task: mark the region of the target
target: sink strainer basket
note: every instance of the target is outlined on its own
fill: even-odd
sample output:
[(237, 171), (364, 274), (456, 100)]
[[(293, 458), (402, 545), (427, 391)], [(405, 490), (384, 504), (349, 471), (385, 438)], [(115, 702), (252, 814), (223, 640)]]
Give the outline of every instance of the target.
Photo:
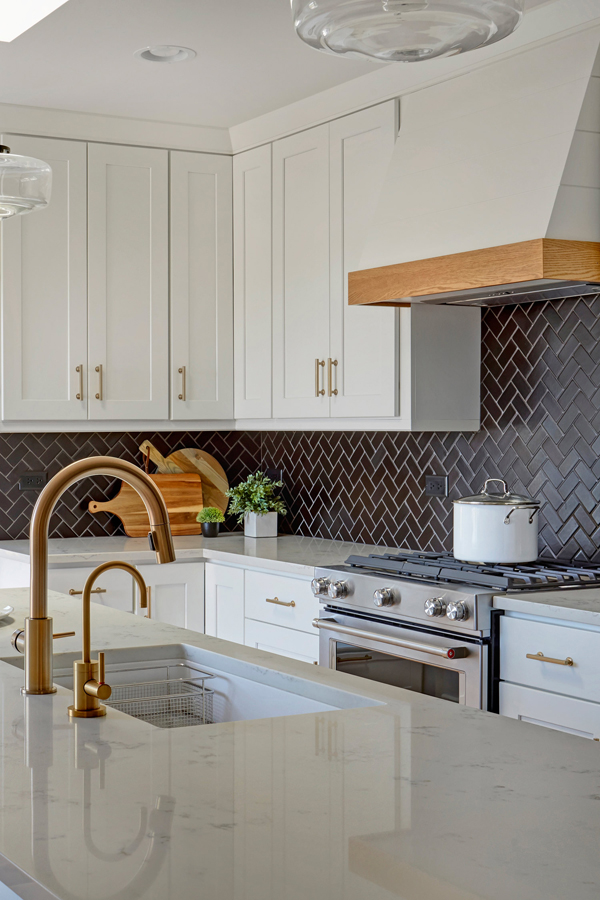
[(194, 677), (172, 678), (153, 681), (114, 685), (111, 697), (105, 705), (161, 728), (173, 728), (194, 725), (209, 724), (213, 723), (213, 691), (205, 686), (205, 681), (215, 676), (207, 673), (200, 673)]

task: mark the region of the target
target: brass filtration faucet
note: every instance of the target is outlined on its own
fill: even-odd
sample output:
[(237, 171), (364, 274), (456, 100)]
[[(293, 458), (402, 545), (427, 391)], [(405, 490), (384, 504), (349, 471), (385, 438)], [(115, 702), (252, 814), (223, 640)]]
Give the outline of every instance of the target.
[(150, 521), (149, 541), (159, 564), (175, 561), (175, 555), (167, 510), (163, 496), (151, 478), (140, 469), (131, 463), (113, 457), (92, 457), (70, 464), (51, 479), (39, 496), (32, 515), (30, 530), (30, 576), (31, 580), (30, 601), (30, 616), (25, 619), (24, 637), (20, 631), (13, 634), (13, 646), (25, 654), (25, 681), (24, 694), (47, 694), (55, 692), (52, 674), (52, 618), (48, 616), (47, 579), (48, 559), (48, 531), (50, 518), (58, 500), (69, 487), (83, 478), (98, 475), (119, 478), (134, 488), (144, 502)]
[(90, 575), (86, 581), (83, 592), (82, 636), (83, 648), (82, 659), (73, 663), (73, 685), (74, 703), (69, 708), (69, 717), (97, 717), (106, 715), (106, 708), (98, 701), (109, 699), (112, 693), (111, 688), (105, 681), (105, 673), (104, 652), (99, 652), (97, 661), (91, 661), (91, 595), (93, 586), (97, 578), (110, 569), (118, 568), (129, 572), (136, 581), (140, 592), (140, 607), (147, 608), (147, 588), (141, 573), (129, 563), (118, 561), (109, 561), (98, 566)]

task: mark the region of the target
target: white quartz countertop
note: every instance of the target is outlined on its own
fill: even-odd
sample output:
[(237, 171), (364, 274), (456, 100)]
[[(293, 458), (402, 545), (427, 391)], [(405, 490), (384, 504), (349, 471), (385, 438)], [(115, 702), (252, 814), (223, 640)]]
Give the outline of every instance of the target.
[[(92, 610), (93, 648), (132, 648), (116, 652), (132, 660), (144, 645), (189, 644), (210, 664), (251, 667), (257, 681), (277, 680), (297, 693), (340, 690), (377, 701), (381, 705), (169, 730), (159, 729), (110, 709), (106, 719), (68, 721), (69, 693), (61, 687), (54, 696), (22, 697), (22, 671), (0, 661), (0, 855), (0, 879), (25, 900), (57, 897), (61, 900), (193, 900), (505, 900), (597, 900), (600, 888), (600, 745), (585, 739), (439, 701), (94, 605)], [(77, 650), (80, 637), (80, 601), (52, 593), (49, 600), (57, 631), (76, 628), (79, 636), (60, 641), (60, 651)], [(19, 625), (26, 611), (26, 589), (1, 590), (0, 606), (13, 605)], [(0, 624), (0, 658), (15, 656), (8, 639), (15, 623)]]
[(563, 620), (584, 625), (600, 626), (600, 588), (576, 588), (553, 591), (543, 591), (528, 593), (503, 594), (494, 597), (494, 607), (507, 611), (530, 615)]
[[(227, 533), (215, 538), (207, 539), (200, 536), (175, 537), (174, 542), (178, 561), (212, 560), (240, 564), (242, 556), (244, 566), (266, 567), (274, 571), (283, 570), (301, 575), (312, 575), (315, 567), (342, 564), (352, 552), (363, 555), (388, 552), (388, 548), (299, 536), (282, 536), (275, 538), (245, 538), (242, 533)], [(155, 563), (155, 553), (150, 550), (147, 539), (116, 536), (66, 539), (53, 539), (49, 541), (49, 566), (58, 566), (96, 564), (116, 558), (135, 563)], [(0, 558), (25, 562), (29, 557), (29, 540), (0, 541)]]

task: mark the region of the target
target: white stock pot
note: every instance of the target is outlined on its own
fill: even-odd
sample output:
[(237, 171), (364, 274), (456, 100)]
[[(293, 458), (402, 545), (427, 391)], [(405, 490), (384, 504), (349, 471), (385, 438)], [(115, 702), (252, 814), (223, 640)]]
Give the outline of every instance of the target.
[[(538, 556), (538, 516), (540, 504), (531, 498), (509, 492), (506, 483), (500, 479), (487, 479), (480, 494), (454, 500), (454, 529), (453, 552), (456, 559), (469, 562), (515, 564), (535, 561)], [(490, 493), (487, 489), (490, 482), (500, 482), (504, 489), (504, 493)]]

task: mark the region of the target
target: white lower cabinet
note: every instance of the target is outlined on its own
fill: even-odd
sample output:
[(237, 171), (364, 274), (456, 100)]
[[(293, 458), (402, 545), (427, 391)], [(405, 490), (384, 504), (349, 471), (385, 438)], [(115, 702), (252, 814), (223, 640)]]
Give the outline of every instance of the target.
[(245, 625), (245, 644), (251, 647), (318, 665), (319, 642), (318, 635), (309, 634), (262, 622), (247, 619)]
[(318, 615), (319, 603), (310, 590), (310, 579), (208, 562), (206, 566), (205, 586), (206, 596), (206, 633), (221, 638), (311, 663), (317, 663), (319, 639), (312, 626), (312, 619)]
[(560, 622), (555, 623), (505, 614), (500, 621), (500, 714), (532, 723), (592, 738), (600, 736), (600, 661), (598, 654), (599, 631)]
[(500, 714), (527, 722), (574, 734), (591, 739), (600, 740), (600, 704), (581, 700), (523, 686), (503, 682), (500, 686)]
[[(97, 579), (93, 589), (92, 600), (96, 603), (126, 612), (135, 612), (135, 598), (132, 578), (127, 572), (117, 569), (107, 571)], [(93, 566), (86, 567), (60, 568), (50, 569), (48, 575), (48, 589), (72, 596), (74, 602), (81, 601), (84, 586), (87, 579), (93, 570)]]
[[(150, 564), (137, 566), (151, 592), (151, 619), (200, 632), (204, 632), (204, 587), (203, 564), (197, 562), (167, 565)], [(112, 569), (99, 576), (93, 588), (92, 601), (116, 609), (145, 616), (148, 612), (139, 608), (139, 593), (132, 577), (124, 570)], [(73, 597), (74, 602), (80, 602), (85, 583), (94, 566), (69, 568), (54, 568), (49, 570), (48, 584), (50, 589)]]
[(233, 566), (224, 566), (208, 562), (205, 567), (206, 634), (238, 643), (244, 643), (244, 570)]
[[(166, 565), (141, 565), (137, 567), (150, 590), (150, 619), (202, 633), (204, 629), (204, 567), (201, 562)], [(148, 610), (139, 610), (139, 599), (136, 603), (136, 609), (143, 615), (147, 615)]]

